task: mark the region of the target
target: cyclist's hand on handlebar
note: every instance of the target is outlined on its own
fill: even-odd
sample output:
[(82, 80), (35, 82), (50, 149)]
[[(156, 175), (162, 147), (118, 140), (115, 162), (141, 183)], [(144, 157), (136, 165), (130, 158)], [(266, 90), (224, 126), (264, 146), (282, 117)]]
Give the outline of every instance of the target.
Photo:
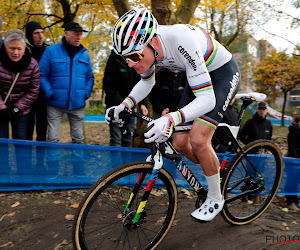
[(112, 123), (110, 122), (117, 123), (118, 123), (119, 126), (121, 126), (125, 123), (124, 122), (119, 116), (121, 112), (125, 110), (125, 108), (126, 108), (124, 104), (119, 104), (121, 105), (111, 107), (108, 109), (106, 111), (105, 119), (108, 124)]
[(148, 126), (146, 133), (144, 134), (145, 138), (145, 143), (149, 143), (154, 142), (154, 141), (159, 143), (167, 141), (171, 136), (173, 132), (174, 128), (174, 124), (172, 122), (168, 117), (164, 116), (163, 116), (149, 123)]

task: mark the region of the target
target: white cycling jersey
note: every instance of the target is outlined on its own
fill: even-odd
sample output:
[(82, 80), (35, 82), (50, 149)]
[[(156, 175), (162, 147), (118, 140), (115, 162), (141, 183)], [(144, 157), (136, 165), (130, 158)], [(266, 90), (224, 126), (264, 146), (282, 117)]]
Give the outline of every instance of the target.
[[(170, 113), (174, 121), (175, 125), (185, 122), (191, 121), (211, 111), (215, 106), (216, 101), (209, 72), (216, 70), (231, 60), (232, 54), (225, 49), (221, 44), (211, 37), (208, 33), (201, 29), (190, 25), (180, 24), (170, 26), (164, 25), (158, 25), (158, 37), (162, 45), (164, 58), (163, 61), (158, 61), (156, 65), (171, 69), (181, 70), (186, 72), (188, 82), (192, 90), (196, 97), (193, 101), (178, 111)], [(138, 103), (148, 95), (155, 83), (155, 66), (152, 66), (147, 72), (141, 75), (141, 79), (131, 92), (128, 97), (124, 100), (130, 108)]]

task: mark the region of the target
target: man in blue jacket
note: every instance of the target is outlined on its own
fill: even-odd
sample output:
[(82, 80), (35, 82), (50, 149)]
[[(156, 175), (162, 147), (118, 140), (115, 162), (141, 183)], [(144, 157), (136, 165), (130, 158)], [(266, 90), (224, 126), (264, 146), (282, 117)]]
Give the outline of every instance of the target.
[(86, 31), (77, 23), (73, 22), (65, 25), (65, 34), (60, 43), (47, 47), (40, 61), (41, 81), (41, 89), (45, 94), (47, 101), (48, 138), (48, 141), (58, 142), (60, 138), (60, 128), (63, 115), (67, 113), (70, 124), (71, 135), (73, 143), (83, 143), (84, 138), (83, 131), (84, 113), (85, 101), (90, 97), (94, 83), (94, 76), (89, 52), (85, 49), (81, 43), (82, 37), (82, 33)]

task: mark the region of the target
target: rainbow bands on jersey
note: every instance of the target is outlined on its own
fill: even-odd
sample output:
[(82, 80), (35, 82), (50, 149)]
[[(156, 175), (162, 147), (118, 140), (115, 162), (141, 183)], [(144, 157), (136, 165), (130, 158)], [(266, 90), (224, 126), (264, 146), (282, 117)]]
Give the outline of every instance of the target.
[(136, 100), (131, 96), (127, 96), (126, 99), (127, 100), (129, 101), (132, 106), (132, 107), (136, 105)]
[(204, 58), (206, 66), (209, 66), (212, 62), (217, 54), (218, 46), (215, 40), (205, 31), (201, 29), (200, 29), (205, 35), (207, 39), (207, 49), (205, 53), (204, 54)]

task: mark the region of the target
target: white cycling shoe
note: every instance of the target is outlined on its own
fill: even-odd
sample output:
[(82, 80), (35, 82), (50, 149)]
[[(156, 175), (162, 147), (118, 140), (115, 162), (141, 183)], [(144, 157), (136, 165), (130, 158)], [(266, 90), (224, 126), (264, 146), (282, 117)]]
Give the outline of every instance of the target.
[(202, 222), (206, 222), (210, 221), (215, 218), (215, 217), (222, 209), (225, 201), (223, 195), (222, 197), (222, 201), (218, 202), (215, 201), (207, 197), (207, 198), (203, 204), (197, 209), (193, 212), (192, 211), (191, 216), (193, 219), (194, 220)]

